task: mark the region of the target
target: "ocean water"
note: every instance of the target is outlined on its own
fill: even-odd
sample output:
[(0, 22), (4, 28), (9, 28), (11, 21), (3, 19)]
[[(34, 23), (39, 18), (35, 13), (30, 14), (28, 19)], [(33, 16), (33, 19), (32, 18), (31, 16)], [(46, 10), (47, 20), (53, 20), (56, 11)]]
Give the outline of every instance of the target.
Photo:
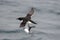
[[(0, 40), (60, 40), (60, 0), (0, 0)], [(21, 17), (25, 16), (26, 16), (26, 15), (30, 10), (33, 6), (35, 8), (34, 11), (35, 11), (33, 17), (32, 15), (32, 20), (33, 20), (38, 23), (37, 24), (36, 26), (35, 24), (36, 28), (33, 28), (31, 31), (33, 32), (30, 34), (28, 34), (24, 32), (24, 31), (19, 28), (19, 26), (21, 22), (20, 21), (15, 18), (17, 18), (23, 16)]]

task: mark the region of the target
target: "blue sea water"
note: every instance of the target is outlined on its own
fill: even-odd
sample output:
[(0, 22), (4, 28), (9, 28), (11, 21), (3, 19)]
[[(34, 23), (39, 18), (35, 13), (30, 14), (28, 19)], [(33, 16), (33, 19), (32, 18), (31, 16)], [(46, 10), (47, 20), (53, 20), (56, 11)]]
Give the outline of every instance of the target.
[[(60, 0), (0, 0), (0, 40), (60, 40)], [(31, 31), (33, 32), (30, 34), (28, 34), (24, 32), (24, 31), (19, 28), (19, 26), (21, 22), (18, 20), (15, 19), (19, 17), (23, 16), (21, 17), (26, 16), (26, 14), (30, 11), (31, 7), (32, 7), (36, 8), (33, 10), (35, 11), (33, 17), (32, 15), (32, 20), (36, 21), (38, 24), (34, 26), (36, 26), (36, 28), (33, 28)]]

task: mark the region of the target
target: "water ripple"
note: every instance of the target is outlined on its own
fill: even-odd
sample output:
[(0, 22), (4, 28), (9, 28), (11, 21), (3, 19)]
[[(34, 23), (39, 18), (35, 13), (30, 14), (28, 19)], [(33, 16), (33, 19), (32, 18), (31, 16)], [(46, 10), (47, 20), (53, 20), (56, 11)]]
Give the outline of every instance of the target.
[(4, 30), (0, 30), (0, 33), (18, 33), (22, 31), (20, 30), (14, 30), (8, 31)]

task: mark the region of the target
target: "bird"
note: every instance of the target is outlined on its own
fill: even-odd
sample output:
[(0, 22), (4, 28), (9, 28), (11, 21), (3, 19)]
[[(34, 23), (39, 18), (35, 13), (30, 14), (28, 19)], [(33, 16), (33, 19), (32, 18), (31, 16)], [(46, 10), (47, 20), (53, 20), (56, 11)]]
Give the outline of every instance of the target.
[(21, 21), (22, 21), (19, 27), (25, 27), (25, 26), (27, 23), (29, 21), (34, 24), (38, 24), (32, 20), (31, 21), (31, 17), (34, 13), (34, 8), (32, 7), (31, 9), (25, 17), (18, 17), (17, 19)]

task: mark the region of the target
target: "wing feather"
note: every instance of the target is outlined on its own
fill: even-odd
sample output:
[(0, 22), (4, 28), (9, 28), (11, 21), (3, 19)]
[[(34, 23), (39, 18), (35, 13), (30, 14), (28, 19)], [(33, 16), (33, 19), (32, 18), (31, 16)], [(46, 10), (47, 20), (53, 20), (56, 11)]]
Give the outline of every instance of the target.
[(38, 24), (37, 23), (31, 20), (28, 20), (34, 24)]

